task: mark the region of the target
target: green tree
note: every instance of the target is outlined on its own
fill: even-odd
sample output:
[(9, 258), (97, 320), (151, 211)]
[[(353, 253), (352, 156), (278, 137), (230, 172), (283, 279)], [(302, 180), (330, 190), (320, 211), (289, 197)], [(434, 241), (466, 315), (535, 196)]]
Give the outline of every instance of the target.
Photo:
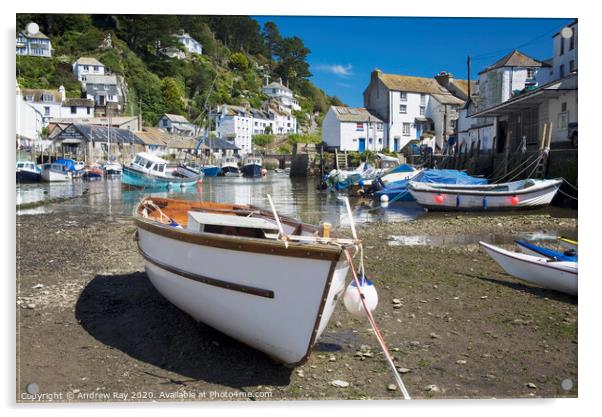
[(263, 32), (263, 36), (269, 58), (272, 59), (276, 53), (276, 51), (280, 44), (282, 40), (282, 38), (276, 23), (270, 21), (264, 24)]
[(229, 67), (235, 70), (242, 71), (246, 71), (249, 67), (249, 61), (246, 55), (242, 53), (238, 52), (236, 52), (231, 55), (229, 63)]
[(183, 104), (182, 95), (182, 88), (175, 79), (170, 77), (167, 77), (162, 80), (161, 87), (164, 109), (165, 107), (165, 112), (175, 114), (184, 114), (185, 112)]

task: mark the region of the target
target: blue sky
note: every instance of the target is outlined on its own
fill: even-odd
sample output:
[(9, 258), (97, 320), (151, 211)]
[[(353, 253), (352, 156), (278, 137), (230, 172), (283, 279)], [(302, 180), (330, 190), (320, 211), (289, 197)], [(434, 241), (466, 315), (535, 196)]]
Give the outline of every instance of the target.
[(352, 17), (253, 16), (262, 25), (268, 21), (276, 22), (283, 37), (299, 36), (311, 51), (309, 59), (313, 82), (328, 94), (337, 96), (348, 105), (359, 107), (363, 105), (362, 93), (369, 81), (370, 73), (376, 66), (386, 73), (431, 77), (442, 70), (450, 72), (456, 77), (465, 79), (467, 75), (467, 55), (473, 55), (472, 78), (484, 67), (494, 62), (512, 49), (517, 49), (537, 59), (545, 59), (552, 56), (552, 35), (573, 19), (463, 18)]

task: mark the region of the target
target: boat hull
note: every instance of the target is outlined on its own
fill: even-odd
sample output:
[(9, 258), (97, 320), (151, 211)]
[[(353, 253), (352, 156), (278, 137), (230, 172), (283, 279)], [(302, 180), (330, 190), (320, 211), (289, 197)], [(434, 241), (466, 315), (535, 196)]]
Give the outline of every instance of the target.
[(41, 173), (23, 170), (21, 170), (16, 172), (16, 181), (19, 182), (40, 182), (41, 180)]
[(221, 168), (221, 175), (226, 176), (240, 176), (242, 175), (239, 168), (238, 167), (230, 166), (224, 166), (222, 167)]
[[(194, 318), (234, 338), (265, 353), (276, 360), (290, 366), (298, 365), (308, 358), (311, 348), (325, 328), (344, 289), (348, 263), (337, 253), (326, 256), (306, 256), (292, 250), (288, 256), (284, 247), (274, 251), (253, 249), (255, 239), (247, 239), (241, 243), (228, 246), (225, 237), (212, 237), (207, 234), (192, 234), (166, 229), (170, 226), (160, 226), (136, 220), (138, 227), (138, 245), (146, 263), (146, 272), (153, 285), (167, 299)], [(241, 245), (250, 250), (236, 250)]]
[(221, 174), (221, 170), (219, 166), (209, 166), (205, 167), (202, 167), (202, 170), (205, 176), (209, 177), (213, 177), (218, 176)]
[(41, 173), (41, 177), (43, 181), (48, 182), (65, 182), (70, 181), (71, 177), (68, 173), (55, 171), (50, 169), (43, 169)]
[(576, 295), (578, 290), (578, 283), (577, 262), (552, 262), (547, 258), (508, 251), (503, 249), (483, 242), (479, 242), (484, 249), (496, 262), (503, 269), (509, 274), (522, 280), (550, 289), (573, 295)]
[(549, 206), (560, 186), (561, 181), (551, 181), (548, 185), (531, 189), (503, 192), (480, 192), (475, 189), (471, 190), (469, 186), (457, 190), (433, 187), (427, 184), (420, 184), (410, 183), (408, 189), (417, 203), (431, 211), (491, 211), (525, 209), (534, 209)]
[(196, 185), (201, 176), (190, 178), (177, 178), (179, 177), (167, 178), (157, 177), (151, 176), (128, 167), (124, 167), (121, 176), (121, 182), (126, 185), (134, 187), (165, 189), (178, 187), (183, 188)]
[(262, 175), (262, 166), (257, 164), (247, 164), (249, 165), (244, 165), (242, 168), (242, 172), (243, 176), (248, 177), (261, 177)]

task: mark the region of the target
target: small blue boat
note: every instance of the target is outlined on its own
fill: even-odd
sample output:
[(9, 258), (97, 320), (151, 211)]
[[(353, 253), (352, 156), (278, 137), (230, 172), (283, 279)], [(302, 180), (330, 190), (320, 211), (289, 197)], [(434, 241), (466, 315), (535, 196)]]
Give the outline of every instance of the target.
[(243, 176), (248, 177), (262, 177), (262, 160), (259, 156), (249, 155), (244, 160), (242, 168), (242, 172)]
[(220, 175), (221, 173), (221, 169), (219, 166), (215, 165), (205, 165), (201, 168), (205, 176), (210, 177), (215, 177)]
[(34, 162), (30, 161), (18, 161), (16, 165), (16, 182), (37, 182), (41, 181), (41, 170)]
[(121, 182), (126, 185), (135, 187), (168, 189), (173, 188), (183, 188), (196, 185), (201, 178), (201, 174), (191, 177), (176, 176), (167, 169), (167, 161), (153, 155), (144, 152), (136, 155), (133, 161), (127, 166), (123, 167)]
[(562, 252), (557, 251), (530, 243), (523, 240), (516, 240), (515, 242), (523, 252), (531, 255), (544, 257), (551, 259), (555, 261), (564, 262), (578, 262), (578, 256), (574, 250), (569, 250)]

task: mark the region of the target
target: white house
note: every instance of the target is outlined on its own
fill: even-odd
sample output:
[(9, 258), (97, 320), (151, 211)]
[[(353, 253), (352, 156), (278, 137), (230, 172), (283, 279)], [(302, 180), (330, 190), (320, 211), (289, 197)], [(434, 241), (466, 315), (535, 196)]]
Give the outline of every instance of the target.
[(46, 118), (32, 102), (24, 100), (21, 90), (17, 84), (16, 89), (16, 131), (17, 145), (20, 147), (34, 147), (38, 149), (42, 148), (41, 132), (47, 123)]
[(93, 100), (96, 106), (103, 107), (110, 103), (115, 103), (118, 109), (121, 109), (121, 104), (125, 99), (122, 83), (117, 75), (95, 75), (91, 74), (85, 76), (85, 81), (82, 81), (82, 89), (86, 97), (87, 98)]
[(282, 80), (280, 78), (279, 82), (273, 82), (264, 86), (262, 89), (265, 94), (272, 100), (277, 103), (281, 106), (281, 110), (286, 112), (290, 114), (294, 110), (298, 112), (301, 108), (298, 102), (294, 97), (292, 90), (282, 84)]
[(322, 128), (322, 139), (328, 148), (335, 148), (342, 151), (356, 151), (363, 152), (367, 150), (374, 151), (379, 151), (383, 149), (384, 145), (384, 124), (382, 120), (365, 108), (353, 108), (338, 106), (331, 106), (325, 116)]
[(105, 75), (105, 66), (101, 62), (94, 58), (86, 57), (81, 57), (72, 64), (73, 72), (77, 79), (81, 82), (86, 82), (86, 77), (89, 75)]
[[(250, 109), (238, 106), (222, 105), (215, 115), (216, 130), (218, 138), (226, 140), (235, 145), (244, 154), (248, 153), (252, 151), (252, 136), (254, 133), (254, 121), (253, 114)], [(266, 123), (262, 116), (261, 120)]]
[(193, 38), (187, 33), (178, 34), (174, 35), (178, 40), (186, 49), (190, 54), (202, 54), (202, 44)]
[(65, 98), (62, 103), (60, 115), (61, 118), (69, 117), (71, 118), (75, 118), (94, 117), (94, 101), (90, 99), (78, 98)]
[(561, 31), (553, 35), (553, 42), (554, 54), (552, 62), (552, 73), (550, 81), (561, 79), (573, 72), (577, 71), (578, 65), (578, 21), (575, 20), (562, 30), (566, 32), (570, 32), (570, 36), (563, 37)]
[(264, 106), (270, 118), (273, 122), (272, 127), (272, 133), (280, 135), (284, 135), (297, 133), (297, 120), (290, 112), (284, 111), (278, 106), (274, 106), (272, 103), (268, 102)]
[(52, 45), (50, 40), (47, 36), (40, 32), (32, 34), (25, 30), (17, 33), (16, 40), (16, 54), (19, 55), (45, 57), (52, 57)]
[(464, 104), (464, 100), (454, 96), (451, 92), (441, 85), (433, 78), (427, 78), (390, 74), (385, 74), (376, 68), (371, 74), (370, 83), (364, 92), (364, 106), (373, 114), (379, 117), (385, 123), (384, 140), (384, 147), (389, 150), (399, 152), (414, 139), (427, 144), (434, 148), (436, 146), (443, 150), (444, 143), (455, 127), (455, 121), (458, 117), (458, 108)]
[(43, 117), (43, 127), (47, 126), (49, 119), (61, 117), (62, 105), (65, 95), (65, 90), (62, 85), (58, 90), (34, 89), (30, 89), (24, 88), (20, 90), (21, 92), (22, 99), (39, 112)]
[(157, 126), (165, 130), (170, 133), (187, 136), (192, 136), (196, 134), (196, 128), (194, 124), (189, 121), (186, 117), (179, 115), (165, 113), (159, 120)]

